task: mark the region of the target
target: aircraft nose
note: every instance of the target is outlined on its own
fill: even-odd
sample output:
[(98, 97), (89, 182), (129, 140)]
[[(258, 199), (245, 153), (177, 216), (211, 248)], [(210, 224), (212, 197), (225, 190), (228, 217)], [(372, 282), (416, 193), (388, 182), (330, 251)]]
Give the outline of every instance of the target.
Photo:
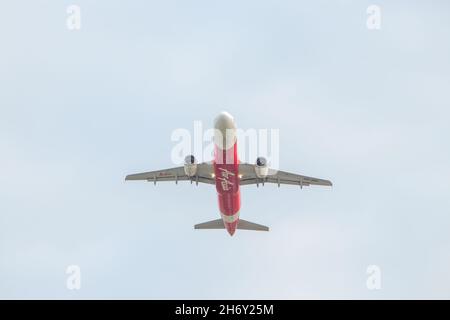
[(214, 125), (216, 129), (223, 131), (227, 129), (235, 129), (235, 127), (234, 118), (227, 112), (223, 111), (216, 117)]
[(235, 123), (233, 117), (229, 113), (225, 112), (221, 112), (215, 119), (214, 126), (216, 131), (214, 135), (214, 139), (216, 146), (223, 150), (227, 150), (232, 147), (235, 143), (237, 139), (237, 135)]

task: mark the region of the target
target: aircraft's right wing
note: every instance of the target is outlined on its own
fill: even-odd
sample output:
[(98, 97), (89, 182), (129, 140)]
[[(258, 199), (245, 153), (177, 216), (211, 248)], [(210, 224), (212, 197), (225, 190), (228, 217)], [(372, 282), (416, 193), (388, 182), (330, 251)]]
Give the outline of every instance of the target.
[(156, 183), (162, 181), (175, 181), (176, 183), (179, 181), (187, 181), (204, 183), (211, 184), (215, 184), (215, 181), (212, 175), (214, 171), (211, 163), (202, 163), (197, 165), (197, 170), (196, 175), (191, 177), (186, 174), (183, 166), (161, 170), (147, 172), (128, 175), (126, 176), (125, 180), (143, 180)]
[(255, 170), (255, 166), (256, 165), (252, 164), (243, 163), (239, 165), (239, 172), (241, 176), (240, 185), (244, 185), (255, 184), (274, 183), (279, 185), (283, 184), (294, 185), (300, 186), (300, 187), (313, 185), (328, 186), (332, 186), (331, 181), (317, 178), (300, 175), (283, 171), (271, 169), (269, 167), (267, 176), (263, 178), (259, 178), (256, 174)]

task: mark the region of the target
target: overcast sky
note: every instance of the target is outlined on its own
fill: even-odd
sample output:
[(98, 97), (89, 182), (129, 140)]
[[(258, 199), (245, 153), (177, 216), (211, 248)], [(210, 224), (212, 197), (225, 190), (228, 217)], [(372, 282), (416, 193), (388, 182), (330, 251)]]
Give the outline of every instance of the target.
[[(448, 1), (183, 1), (18, 1), (1, 3), (0, 22), (0, 298), (370, 298), (450, 298), (450, 123), (450, 5)], [(171, 167), (172, 131), (178, 128), (193, 129), (195, 119), (211, 127), (215, 116), (224, 109), (233, 114), (240, 129), (280, 129), (280, 169), (332, 180), (334, 188), (282, 186), (243, 186), (241, 218), (270, 226), (270, 233), (239, 231), (231, 238), (225, 230), (193, 230), (193, 224), (220, 218), (214, 186), (166, 183), (124, 182), (125, 174)], [(68, 31), (66, 7), (72, 3), (81, 7), (81, 30)], [(381, 30), (368, 30), (366, 8), (373, 3), (381, 7)], [(81, 267), (81, 290), (68, 290), (66, 269), (70, 264)], [(370, 264), (381, 269), (381, 290), (369, 290), (366, 284)]]

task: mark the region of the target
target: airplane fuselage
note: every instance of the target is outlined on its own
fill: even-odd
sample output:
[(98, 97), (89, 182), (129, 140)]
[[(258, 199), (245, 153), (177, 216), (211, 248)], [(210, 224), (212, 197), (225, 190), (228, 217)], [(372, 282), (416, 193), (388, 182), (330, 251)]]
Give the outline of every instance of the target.
[(219, 208), (225, 227), (231, 236), (234, 234), (238, 223), (241, 203), (239, 183), (239, 162), (237, 148), (236, 130), (233, 118), (227, 114), (223, 113), (217, 119), (215, 125), (215, 139), (214, 162), (214, 171)]
[[(241, 202), (240, 198), (239, 179), (239, 163), (237, 155), (237, 142), (234, 146), (227, 150), (222, 150), (216, 146), (215, 151), (214, 170), (215, 174), (216, 188), (218, 195), (218, 199), (219, 207), (224, 224), (228, 232), (233, 235), (236, 229), (239, 218), (239, 213)], [(231, 163), (226, 162), (222, 163), (220, 158), (232, 159)]]

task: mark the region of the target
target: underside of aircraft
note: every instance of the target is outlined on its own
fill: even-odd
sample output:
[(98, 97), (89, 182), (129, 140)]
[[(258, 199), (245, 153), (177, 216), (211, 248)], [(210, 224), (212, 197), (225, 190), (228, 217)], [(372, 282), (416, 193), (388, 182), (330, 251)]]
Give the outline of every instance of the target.
[(239, 218), (241, 201), (240, 192), (240, 186), (249, 185), (263, 185), (267, 183), (282, 185), (295, 185), (301, 188), (312, 185), (325, 186), (332, 186), (331, 181), (272, 169), (267, 166), (267, 160), (263, 157), (258, 157), (255, 164), (241, 163), (237, 155), (237, 146), (236, 127), (233, 117), (226, 112), (222, 112), (215, 120), (215, 126), (216, 130), (214, 160), (209, 162), (198, 163), (193, 155), (186, 156), (184, 166), (167, 169), (127, 175), (125, 180), (143, 180), (155, 183), (159, 182), (172, 181), (176, 183), (180, 181), (189, 181), (196, 184), (201, 183), (215, 185), (218, 196), (221, 219), (213, 220), (195, 225), (194, 229), (226, 229), (230, 235), (234, 235), (235, 229), (261, 231), (269, 231), (269, 227), (247, 221)]

